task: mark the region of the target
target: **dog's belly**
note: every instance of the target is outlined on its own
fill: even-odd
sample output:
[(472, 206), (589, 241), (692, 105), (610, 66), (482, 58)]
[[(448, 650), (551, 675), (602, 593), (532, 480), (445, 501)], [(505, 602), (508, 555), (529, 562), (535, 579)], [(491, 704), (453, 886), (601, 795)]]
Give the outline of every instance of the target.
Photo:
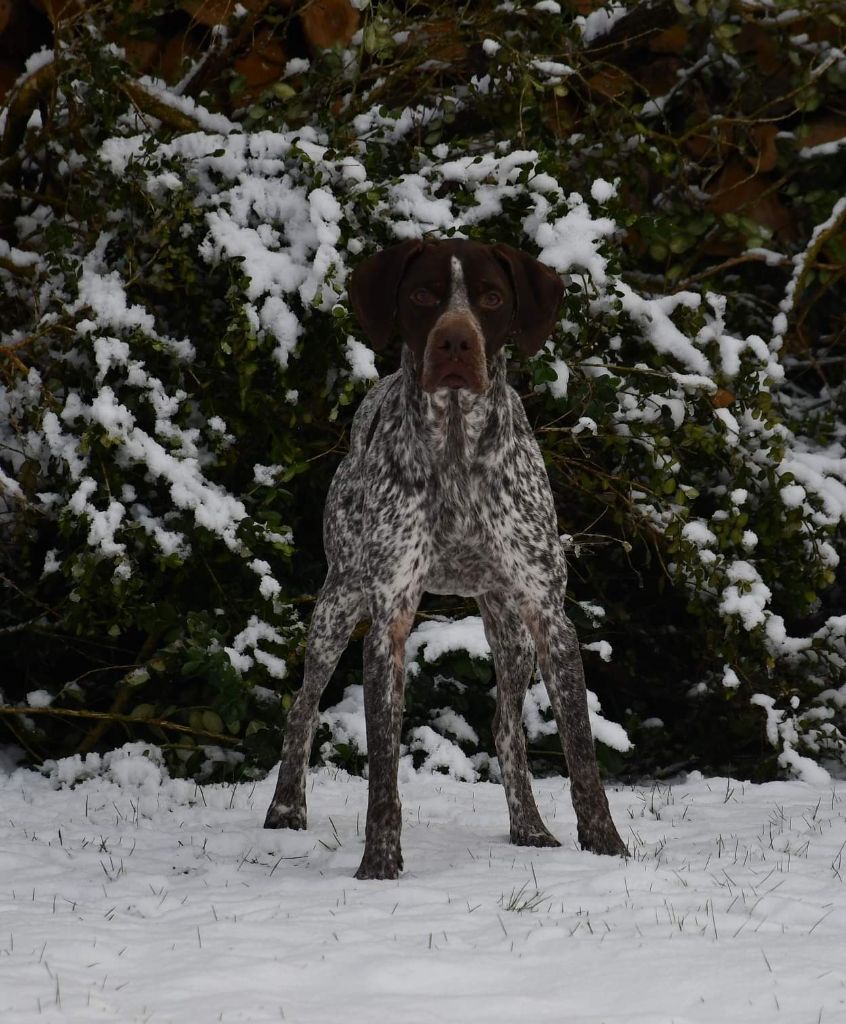
[(501, 570), (485, 557), (480, 550), (455, 548), (438, 554), (425, 578), (424, 588), (427, 592), (440, 595), (452, 595), (466, 597), (478, 596), (489, 591), (502, 589), (505, 585)]

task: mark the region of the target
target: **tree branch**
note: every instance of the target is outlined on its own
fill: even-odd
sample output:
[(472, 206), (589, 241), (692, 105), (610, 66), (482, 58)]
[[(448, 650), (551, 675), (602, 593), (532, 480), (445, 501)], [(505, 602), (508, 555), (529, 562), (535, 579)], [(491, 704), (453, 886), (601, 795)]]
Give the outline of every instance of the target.
[(164, 719), (144, 718), (125, 714), (45, 707), (34, 708), (27, 706), (0, 706), (0, 715), (16, 716), (21, 715), (42, 715), (90, 720), (105, 720), (143, 726), (155, 726), (166, 731), (173, 731), (214, 740), (217, 742), (232, 745), (240, 742), (237, 737), (204, 730), (200, 730)]

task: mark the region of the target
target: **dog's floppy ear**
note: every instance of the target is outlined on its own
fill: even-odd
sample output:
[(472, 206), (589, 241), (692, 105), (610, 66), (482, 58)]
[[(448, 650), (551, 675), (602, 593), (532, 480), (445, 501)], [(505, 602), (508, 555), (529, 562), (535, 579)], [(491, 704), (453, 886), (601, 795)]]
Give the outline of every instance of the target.
[(420, 240), (412, 239), (387, 248), (371, 256), (358, 266), (351, 276), (348, 292), (353, 311), (375, 349), (383, 349), (388, 343), (392, 334), (397, 308), (397, 296), (399, 287), (411, 259), (424, 247)]
[(533, 355), (540, 349), (553, 330), (564, 291), (563, 282), (557, 274), (530, 255), (505, 244), (497, 244), (493, 246), (494, 255), (506, 266), (515, 295), (514, 340), (525, 355)]

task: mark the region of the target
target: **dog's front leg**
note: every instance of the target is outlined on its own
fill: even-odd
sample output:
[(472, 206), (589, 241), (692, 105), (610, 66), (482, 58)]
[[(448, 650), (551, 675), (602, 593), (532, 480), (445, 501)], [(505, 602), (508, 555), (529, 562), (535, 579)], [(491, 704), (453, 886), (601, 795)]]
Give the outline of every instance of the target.
[(318, 704), (363, 609), (363, 598), (356, 581), (331, 567), (317, 601), (311, 624), (305, 658), (303, 683), (288, 716), (276, 788), (265, 819), (265, 828), (306, 828), (306, 775), (313, 742), (318, 725)]
[(590, 725), (583, 667), (575, 628), (566, 614), (564, 603), (566, 576), (553, 581), (546, 595), (527, 616), (526, 622), (534, 637), (540, 666), (560, 736), (571, 782), (571, 794), (577, 819), (578, 840), (583, 849), (600, 854), (627, 856), (628, 851), (614, 824), (599, 773)]
[(369, 782), (364, 855), (355, 877), (361, 879), (395, 879), (403, 865), (401, 849), (401, 808), (398, 786), (398, 771), (405, 678), (405, 646), (412, 624), (417, 604), (416, 600), (403, 602), (400, 607), (375, 617), (364, 643), (364, 696), (368, 753)]

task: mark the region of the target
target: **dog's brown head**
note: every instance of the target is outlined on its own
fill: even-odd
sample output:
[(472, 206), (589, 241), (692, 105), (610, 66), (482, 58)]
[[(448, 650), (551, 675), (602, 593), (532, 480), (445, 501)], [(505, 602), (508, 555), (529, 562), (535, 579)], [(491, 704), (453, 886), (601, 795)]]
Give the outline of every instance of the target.
[(375, 349), (384, 347), (396, 331), (412, 352), (421, 388), (429, 393), (442, 388), (466, 388), (481, 395), (489, 386), (488, 368), (491, 358), (511, 339), (527, 355), (537, 352), (553, 329), (564, 288), (559, 276), (529, 255), (505, 244), (488, 245), (474, 241), (453, 239), (441, 241), (409, 240), (382, 251), (365, 260), (352, 275), (349, 292), (352, 308)]

